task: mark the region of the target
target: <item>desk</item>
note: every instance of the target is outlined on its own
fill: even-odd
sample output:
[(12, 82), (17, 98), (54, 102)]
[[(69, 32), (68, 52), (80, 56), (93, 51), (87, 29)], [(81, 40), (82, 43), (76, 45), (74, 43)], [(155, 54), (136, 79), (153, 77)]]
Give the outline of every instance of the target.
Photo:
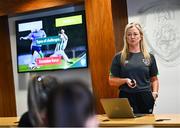
[[(161, 127), (178, 127), (180, 128), (180, 114), (154, 114), (156, 115), (151, 114), (140, 117), (132, 118), (125, 118), (121, 119), (119, 118), (113, 119), (109, 119), (105, 114), (103, 115), (97, 115), (97, 119), (98, 119), (100, 123), (100, 127), (116, 127), (114, 126), (123, 127), (127, 127), (127, 126), (131, 127), (132, 125), (132, 127), (137, 126), (144, 126)], [(159, 119), (166, 119), (162, 121), (155, 121)]]
[(17, 122), (19, 121), (19, 117), (0, 117), (0, 127), (15, 127), (19, 124)]

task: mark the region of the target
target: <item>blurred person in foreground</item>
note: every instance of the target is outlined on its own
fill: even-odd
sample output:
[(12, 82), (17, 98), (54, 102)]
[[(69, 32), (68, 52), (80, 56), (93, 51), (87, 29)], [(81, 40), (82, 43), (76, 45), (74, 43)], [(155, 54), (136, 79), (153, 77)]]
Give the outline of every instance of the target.
[(98, 127), (98, 121), (96, 120), (95, 109), (95, 105), (94, 107), (95, 100), (92, 94), (92, 93), (86, 84), (81, 81), (73, 80), (71, 81), (67, 81), (60, 83), (60, 85), (52, 90), (49, 96), (47, 113), (48, 121), (48, 126), (53, 127)]
[(51, 76), (43, 76), (35, 75), (29, 80), (28, 93), (28, 111), (23, 114), (20, 119), (18, 127), (41, 127), (46, 126), (47, 122), (46, 112), (48, 96), (50, 91), (56, 86), (58, 85), (58, 83), (57, 79)]

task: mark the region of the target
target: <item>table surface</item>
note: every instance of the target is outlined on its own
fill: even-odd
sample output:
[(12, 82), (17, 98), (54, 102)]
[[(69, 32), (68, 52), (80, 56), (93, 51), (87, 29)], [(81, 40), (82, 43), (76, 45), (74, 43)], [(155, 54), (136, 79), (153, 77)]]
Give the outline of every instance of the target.
[(110, 127), (117, 126), (134, 126), (147, 125), (158, 126), (156, 127), (160, 126), (163, 127), (161, 126), (170, 127), (180, 127), (180, 114), (150, 114), (140, 117), (132, 118), (120, 118), (110, 119), (104, 114), (102, 115), (97, 115), (97, 119), (99, 120), (100, 124), (100, 126), (112, 126)]
[(17, 126), (18, 124), (18, 122), (20, 118), (18, 117), (0, 117), (0, 125), (1, 127), (10, 126)]
[[(160, 127), (164, 126), (167, 127), (180, 127), (180, 114), (151, 114), (140, 117), (132, 118), (120, 118), (110, 119), (104, 114), (100, 115), (97, 115), (97, 119), (99, 120), (100, 124), (100, 126), (111, 126), (109, 127), (118, 126), (135, 126), (150, 125)], [(0, 126), (17, 126), (20, 118), (18, 117), (0, 117)], [(157, 121), (158, 120), (160, 121)]]

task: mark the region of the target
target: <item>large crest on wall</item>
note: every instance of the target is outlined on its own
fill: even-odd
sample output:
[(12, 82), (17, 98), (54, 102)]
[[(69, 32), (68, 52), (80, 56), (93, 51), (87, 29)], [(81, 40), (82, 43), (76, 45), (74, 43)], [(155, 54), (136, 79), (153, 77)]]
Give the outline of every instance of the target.
[(179, 26), (180, 20), (180, 1), (178, 0), (163, 0), (161, 1), (153, 2), (150, 4), (146, 5), (139, 9), (138, 13), (140, 14), (140, 21), (144, 28), (145, 34), (146, 39), (149, 47), (152, 52), (157, 55), (161, 62), (167, 66), (177, 66), (177, 64), (180, 64), (180, 24)]

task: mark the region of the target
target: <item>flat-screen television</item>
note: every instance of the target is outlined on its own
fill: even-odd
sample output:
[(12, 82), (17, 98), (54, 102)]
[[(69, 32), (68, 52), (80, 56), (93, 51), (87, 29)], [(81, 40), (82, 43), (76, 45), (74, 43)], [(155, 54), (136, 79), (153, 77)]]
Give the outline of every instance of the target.
[(39, 17), (20, 20), (15, 21), (16, 27), (16, 32), (17, 54), (17, 68), (19, 73), (26, 72), (54, 70), (62, 70), (71, 69), (86, 68), (88, 65), (87, 37), (86, 27), (85, 11), (83, 10), (71, 12)]

